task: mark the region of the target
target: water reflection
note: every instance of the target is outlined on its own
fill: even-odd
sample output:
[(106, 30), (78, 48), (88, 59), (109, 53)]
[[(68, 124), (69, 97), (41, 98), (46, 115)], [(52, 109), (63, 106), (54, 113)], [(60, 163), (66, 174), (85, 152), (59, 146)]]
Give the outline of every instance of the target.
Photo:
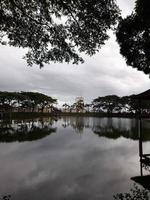
[[(100, 137), (104, 137), (114, 139), (121, 138), (119, 137), (129, 138), (133, 140), (137, 140), (139, 139), (138, 132), (138, 120), (134, 119), (124, 118), (98, 118), (70, 117), (65, 117), (64, 116), (62, 125), (64, 128), (71, 127), (75, 130), (75, 132), (82, 134), (84, 131), (84, 129), (90, 129), (96, 134)], [(144, 121), (143, 128), (143, 141), (149, 141), (150, 139), (150, 133), (149, 135), (150, 127), (150, 121), (147, 119), (148, 120)]]
[(88, 119), (90, 118), (78, 117), (70, 117), (72, 118), (68, 117), (63, 117), (63, 121), (62, 125), (65, 129), (66, 128), (70, 126), (75, 130), (75, 132), (79, 133), (83, 133), (84, 129), (86, 127), (87, 121), (89, 125), (89, 121)]
[(149, 152), (145, 152), (144, 150), (145, 150), (144, 148), (145, 144), (143, 143), (143, 139), (144, 133), (143, 124), (144, 120), (139, 120), (139, 156), (140, 160), (139, 158), (140, 168), (140, 176), (136, 176), (131, 178), (132, 180), (141, 185), (146, 189), (150, 190), (150, 150), (149, 148)]
[[(16, 142), (8, 143), (0, 143), (0, 194), (11, 194), (13, 200), (30, 200), (34, 199), (39, 200), (43, 199), (46, 200), (52, 199), (53, 200), (77, 200), (96, 200), (100, 199), (105, 200), (113, 199), (113, 194), (120, 192), (128, 191), (131, 182), (130, 177), (139, 175), (138, 160), (138, 155), (137, 151), (138, 147), (137, 133), (134, 134), (133, 130), (136, 130), (137, 121), (133, 119), (105, 118), (89, 118), (64, 117), (55, 122), (52, 118), (21, 121), (13, 121), (10, 123), (1, 123), (1, 128), (10, 127), (9, 131), (3, 131), (3, 134), (14, 135), (12, 134), (22, 135), (31, 133), (33, 123), (35, 128), (35, 129), (46, 130), (55, 129), (56, 133), (54, 134), (48, 135), (41, 140), (34, 142), (20, 143)], [(145, 133), (145, 139), (144, 144), (149, 145), (149, 142), (145, 142), (149, 140), (148, 136)], [(149, 121), (148, 120), (144, 126), (148, 129), (149, 127)], [(26, 123), (28, 128), (19, 128), (26, 125)], [(52, 127), (58, 127), (56, 129)]]
[(53, 123), (53, 119), (52, 118), (46, 119), (47, 118), (43, 118), (41, 119), (37, 119), (19, 120), (1, 121), (0, 122), (0, 142), (13, 142), (17, 141), (20, 142), (37, 140), (47, 136), (54, 132), (56, 132), (56, 128), (54, 128), (52, 127)]
[[(147, 129), (148, 128), (146, 124), (145, 123), (144, 124), (145, 120), (139, 119), (138, 122), (138, 131), (139, 143), (138, 148), (139, 146), (139, 152), (136, 152), (139, 154), (140, 172), (140, 176), (137, 176), (131, 177), (131, 181), (132, 180), (136, 183), (130, 190), (130, 192), (122, 193), (118, 193), (115, 195), (114, 196), (114, 200), (149, 200), (150, 198), (150, 151), (149, 153), (145, 153), (143, 148), (145, 144), (144, 141), (145, 137), (144, 137), (146, 132), (145, 131), (145, 125)], [(148, 173), (145, 175), (144, 171)], [(147, 123), (147, 120), (146, 121)]]
[[(63, 117), (60, 122), (62, 127), (66, 129), (71, 127), (76, 133), (83, 134), (84, 132), (85, 131), (90, 129), (92, 132), (100, 137), (104, 137), (112, 139), (117, 139), (121, 137), (133, 139), (131, 140), (138, 140), (138, 121), (134, 119), (130, 119), (124, 118), (125, 119), (116, 118), (101, 118), (79, 117)], [(13, 142), (17, 141), (21, 142), (26, 141), (31, 141), (43, 138), (44, 137), (51, 134), (51, 133), (56, 132), (56, 128), (53, 127), (54, 121), (56, 121), (59, 119), (49, 118), (40, 118), (42, 119), (18, 120), (4, 121), (0, 121), (0, 142)], [(143, 125), (143, 133), (142, 140), (144, 141), (148, 141), (150, 140), (150, 136), (149, 132), (150, 128), (150, 121), (146, 120)]]

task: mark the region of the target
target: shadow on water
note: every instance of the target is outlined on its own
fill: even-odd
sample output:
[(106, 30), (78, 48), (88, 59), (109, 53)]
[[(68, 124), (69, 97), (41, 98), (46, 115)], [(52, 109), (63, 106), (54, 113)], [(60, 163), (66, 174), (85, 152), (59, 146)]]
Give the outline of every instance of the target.
[(56, 128), (54, 128), (52, 127), (54, 120), (51, 118), (40, 118), (42, 119), (20, 120), (0, 121), (0, 142), (14, 142), (19, 141), (17, 142), (31, 141), (41, 139), (49, 135), (54, 132), (56, 132)]

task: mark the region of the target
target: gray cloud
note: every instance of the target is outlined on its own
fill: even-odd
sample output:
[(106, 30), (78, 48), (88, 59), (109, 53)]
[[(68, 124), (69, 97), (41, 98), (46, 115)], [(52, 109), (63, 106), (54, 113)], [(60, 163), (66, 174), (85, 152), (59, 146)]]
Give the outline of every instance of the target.
[[(25, 54), (25, 50), (17, 48), (1, 46), (0, 49), (0, 90), (17, 91), (36, 91), (44, 93), (59, 99), (60, 102), (68, 102), (72, 103), (76, 96), (84, 96), (86, 101), (90, 101), (94, 98), (99, 96), (111, 94), (124, 95), (128, 95), (134, 93), (138, 93), (149, 88), (149, 77), (138, 71), (126, 65), (125, 60), (119, 53), (119, 47), (116, 41), (115, 35), (110, 31), (110, 38), (97, 54), (92, 57), (88, 57), (84, 55), (85, 63), (81, 65), (76, 66), (71, 64), (56, 64), (46, 65), (44, 68), (40, 69), (36, 66), (30, 67), (27, 66), (26, 61), (21, 58)], [(122, 11), (124, 16), (131, 13), (134, 7), (134, 0), (117, 0), (118, 3)]]
[(135, 2), (135, 0), (117, 0), (117, 2), (121, 10), (123, 17), (129, 15), (130, 15), (134, 8)]

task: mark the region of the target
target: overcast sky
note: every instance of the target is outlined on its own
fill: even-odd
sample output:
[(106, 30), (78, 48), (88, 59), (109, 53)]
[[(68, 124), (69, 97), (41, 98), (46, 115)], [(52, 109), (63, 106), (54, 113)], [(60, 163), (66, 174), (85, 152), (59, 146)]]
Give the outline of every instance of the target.
[[(110, 39), (106, 43), (101, 49), (99, 53), (92, 57), (84, 57), (85, 63), (80, 65), (62, 64), (55, 64), (47, 65), (40, 70), (38, 66), (28, 67), (25, 60), (22, 59), (24, 54), (24, 50), (16, 48), (6, 46), (0, 46), (0, 91), (34, 91), (41, 92), (45, 94), (49, 95), (58, 99), (60, 104), (64, 102), (70, 103), (74, 102), (75, 98), (78, 96), (83, 96), (86, 102), (89, 102), (96, 97), (105, 95), (114, 94), (121, 96), (139, 93), (145, 90), (149, 89), (150, 81), (149, 77), (142, 72), (140, 72), (126, 65), (124, 58), (120, 55), (119, 51), (119, 47), (116, 41), (115, 35), (112, 33), (110, 33)], [(122, 11), (122, 15), (125, 16), (131, 13), (134, 7), (134, 0), (117, 0), (118, 3)]]

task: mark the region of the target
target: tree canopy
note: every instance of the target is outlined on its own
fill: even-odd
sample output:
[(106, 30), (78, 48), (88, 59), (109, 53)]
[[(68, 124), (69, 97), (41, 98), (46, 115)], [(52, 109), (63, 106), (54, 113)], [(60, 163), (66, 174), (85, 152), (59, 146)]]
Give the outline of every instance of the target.
[(8, 44), (12, 46), (27, 48), (29, 52), (25, 55), (28, 65), (32, 66), (34, 63), (42, 67), (44, 63), (57, 62), (68, 62), (72, 61), (72, 63), (77, 64), (84, 61), (79, 54), (83, 52), (89, 55), (93, 55), (104, 43), (109, 37), (107, 33), (108, 29), (112, 29), (119, 17), (119, 10), (114, 0), (10, 0), (0, 0), (0, 44)]
[(41, 109), (42, 113), (44, 111), (42, 110), (46, 107), (50, 106), (55, 103), (57, 102), (57, 100), (51, 97), (41, 93), (35, 92), (10, 92), (0, 91), (0, 105), (5, 106), (3, 105), (8, 105), (12, 107), (30, 108), (32, 111), (33, 112), (35, 108), (36, 107), (42, 108)]
[(138, 70), (142, 71), (146, 74), (150, 74), (150, 11), (149, 13), (150, 7), (150, 1), (148, 0), (136, 0), (134, 12), (129, 16), (128, 15), (125, 19), (121, 19), (119, 23), (116, 35), (117, 35), (117, 40), (120, 46), (120, 51), (122, 55), (126, 58), (126, 63), (131, 66), (138, 69)]
[(118, 97), (120, 96), (114, 95), (109, 95), (105, 96), (101, 96), (93, 100), (92, 104), (95, 111), (96, 112), (107, 112), (108, 114), (117, 113), (135, 113), (137, 110), (137, 103), (133, 98), (134, 95), (128, 96)]

